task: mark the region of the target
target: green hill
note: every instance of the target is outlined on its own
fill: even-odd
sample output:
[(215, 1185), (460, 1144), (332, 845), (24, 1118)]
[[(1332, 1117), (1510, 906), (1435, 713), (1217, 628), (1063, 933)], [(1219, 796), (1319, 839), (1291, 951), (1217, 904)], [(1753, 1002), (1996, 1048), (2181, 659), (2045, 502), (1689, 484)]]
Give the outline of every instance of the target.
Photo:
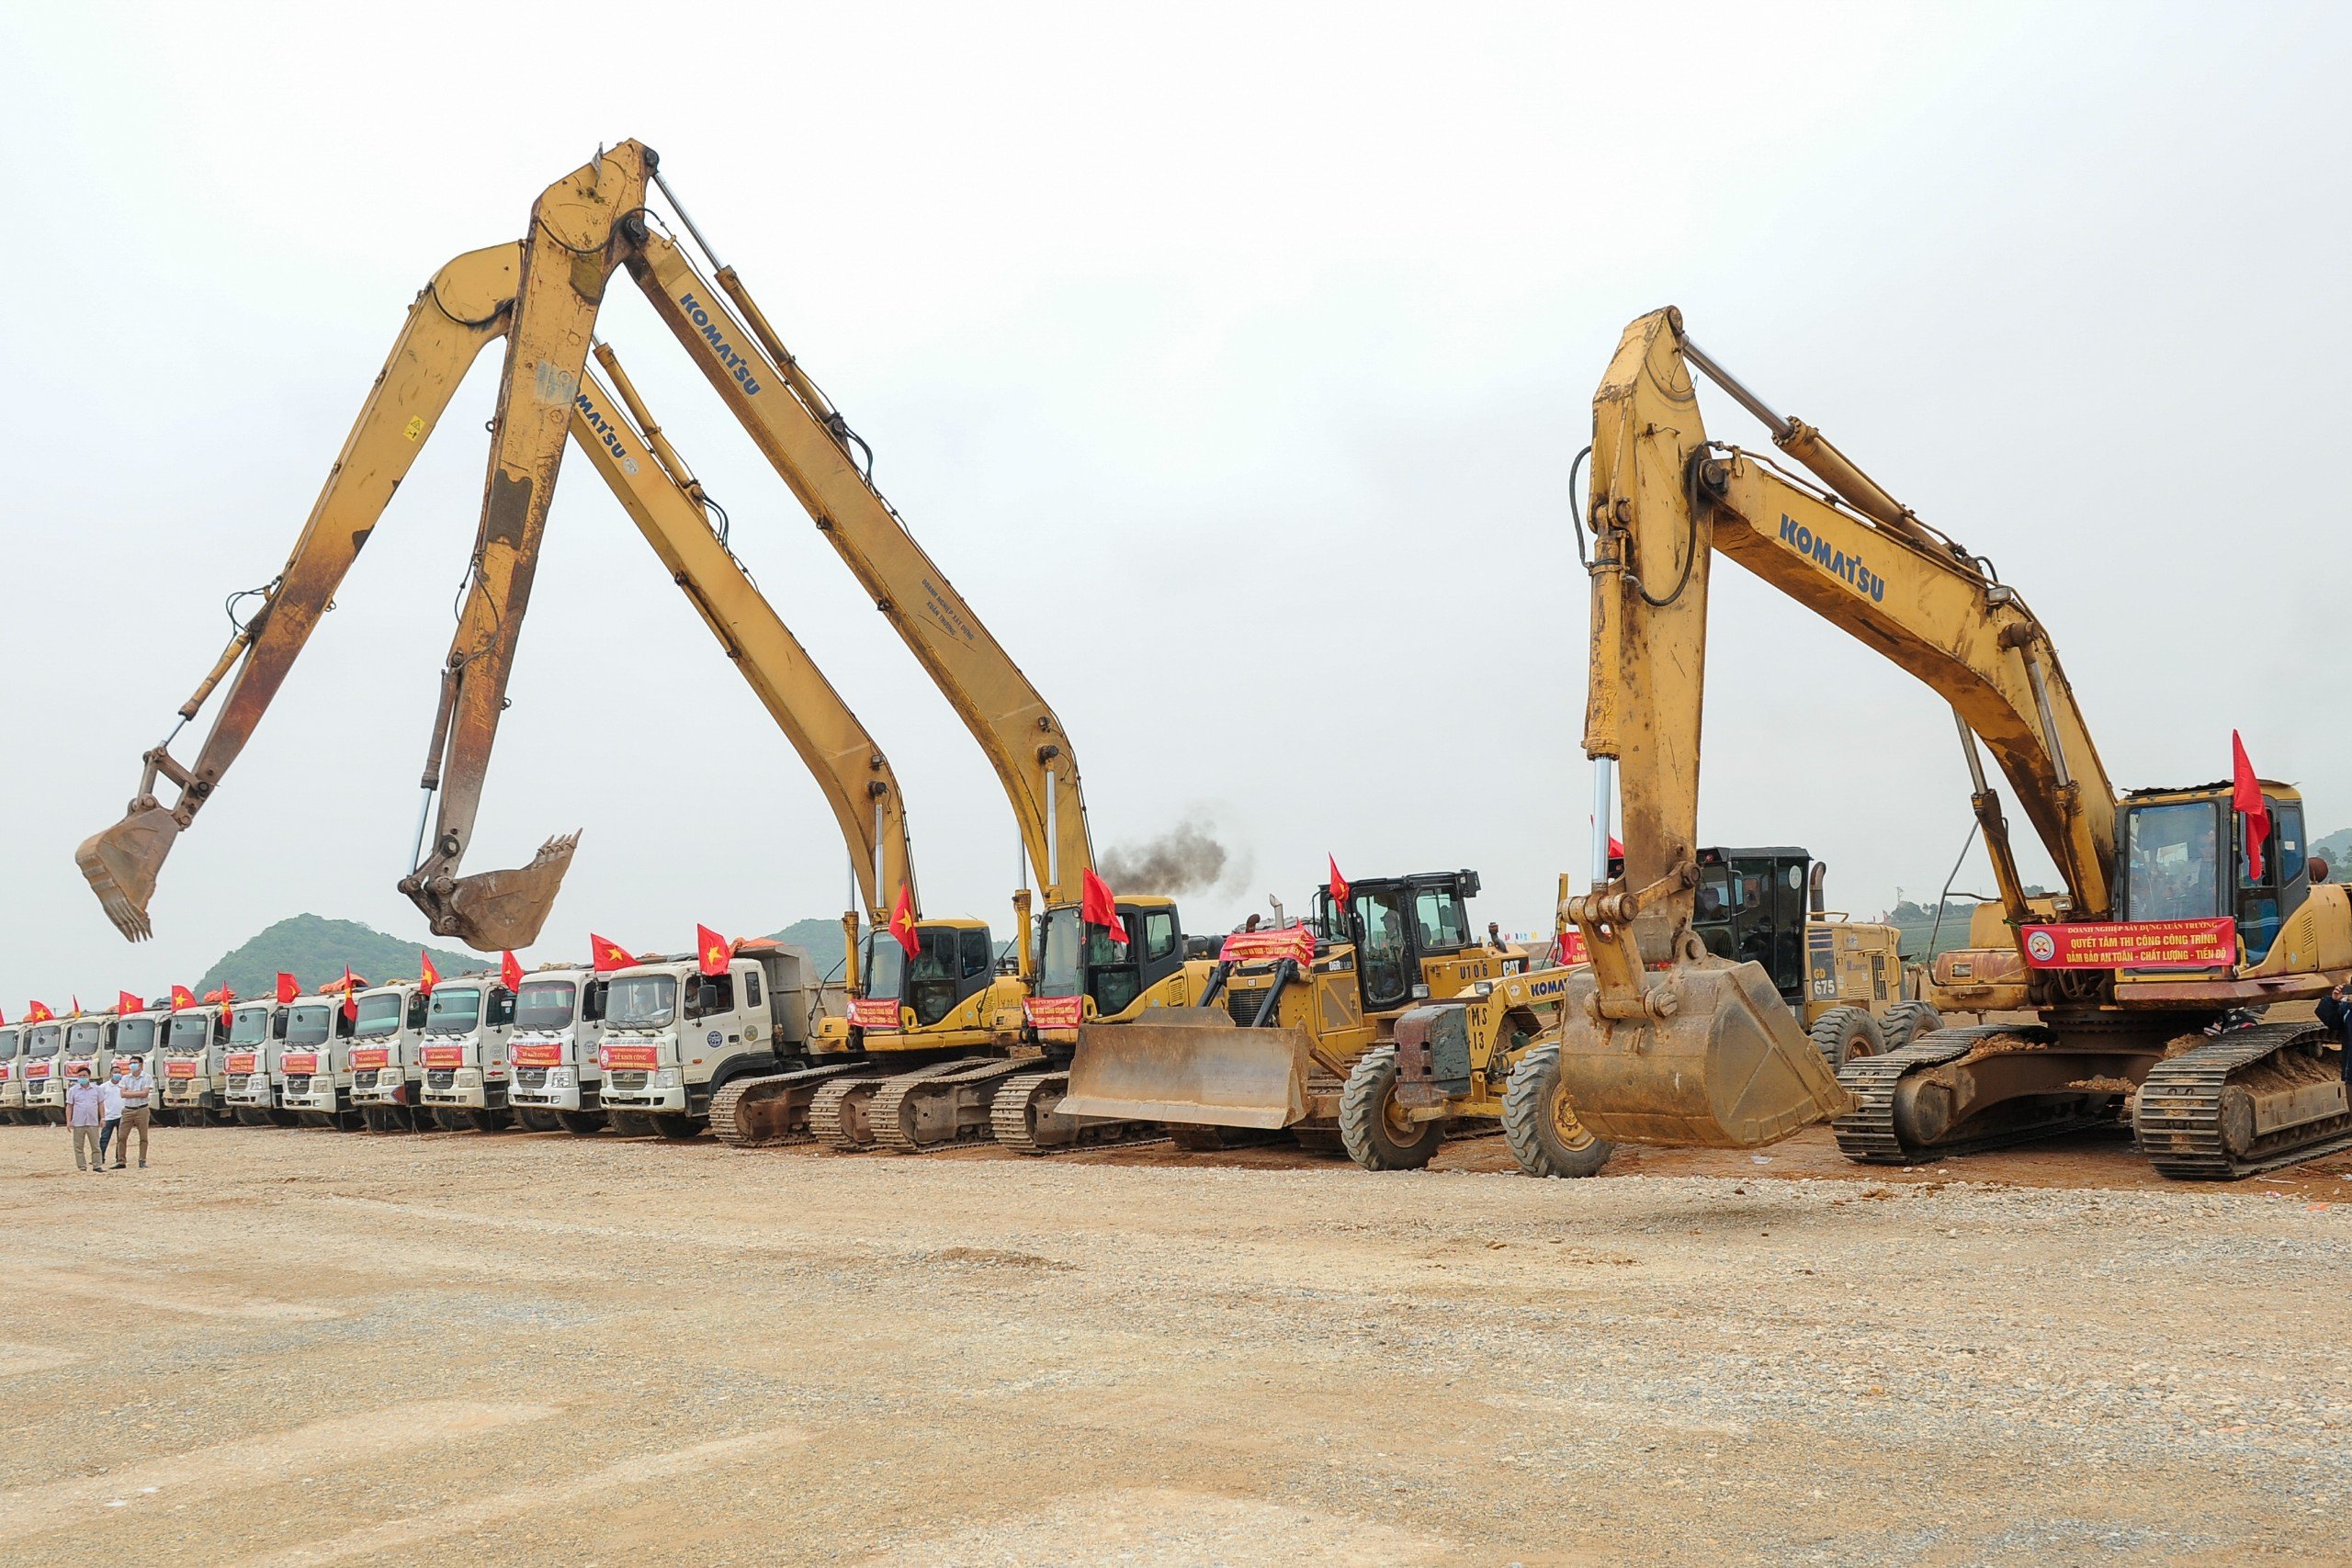
[[(271, 995), (279, 971), (293, 974), (306, 989), (340, 977), (345, 966), (373, 983), (417, 975), (419, 945), (381, 932), (360, 923), (304, 914), (276, 922), (219, 959), (196, 985), (199, 997), (225, 983), (241, 998)], [(446, 976), (495, 965), (495, 959), (430, 947), (435, 966)]]
[(842, 923), (839, 917), (801, 919), (771, 935), (770, 940), (799, 947), (807, 953), (818, 976), (826, 979), (837, 979), (843, 973), (844, 949)]

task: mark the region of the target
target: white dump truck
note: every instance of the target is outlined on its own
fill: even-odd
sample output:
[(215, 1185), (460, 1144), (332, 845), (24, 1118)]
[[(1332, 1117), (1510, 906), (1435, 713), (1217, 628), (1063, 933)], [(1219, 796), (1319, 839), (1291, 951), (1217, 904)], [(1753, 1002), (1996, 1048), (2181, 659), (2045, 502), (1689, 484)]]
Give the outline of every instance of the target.
[[(119, 1015), (114, 1023), (111, 1062), (117, 1066), (137, 1059), (155, 1084), (162, 1083), (163, 1046), (171, 1013), (167, 999), (153, 1002), (138, 1011)], [(170, 1114), (158, 1097), (150, 1099), (157, 1121), (169, 1121)]]
[(741, 944), (722, 976), (705, 976), (695, 955), (652, 956), (607, 976), (601, 1063), (604, 1074), (602, 1101), (614, 1129), (625, 1134), (693, 1137), (707, 1124), (712, 1096), (733, 1077), (803, 1066), (820, 1018), (846, 1012), (841, 989), (823, 987), (801, 949), (755, 941)]
[(348, 1131), (361, 1122), (353, 1102), (353, 1021), (345, 1015), (344, 996), (336, 993), (298, 997), (288, 1008), (284, 1035), (271, 1049), (273, 1084), (280, 1108), (311, 1126)]
[(424, 1078), (423, 1100), (441, 1125), (453, 1130), (497, 1131), (510, 1125), (509, 1092), (511, 1075), (506, 1045), (512, 1031), (514, 996), (492, 974), (477, 973), (439, 980), (429, 995), (421, 1046)]
[(283, 1037), (288, 1010), (282, 1005), (270, 1001), (244, 1003), (233, 1009), (230, 1036), (222, 1052), (222, 1100), (239, 1122), (251, 1126), (294, 1125), (297, 1118), (277, 1105), (271, 1075), (273, 1048)]
[(65, 1120), (65, 1103), (60, 1057), (63, 1049), (65, 1023), (53, 1020), (26, 1027), (19, 1052), (26, 1077), (25, 1105), (30, 1114), (28, 1119), (62, 1124)]
[(538, 1131), (563, 1130), (584, 1135), (602, 1132), (606, 1123), (601, 1102), (603, 1072), (598, 1056), (603, 1036), (605, 985), (590, 968), (549, 964), (527, 975), (517, 991), (508, 1050), (512, 1075), (508, 1099), (522, 1124)]
[(428, 998), (418, 980), (398, 980), (360, 991), (350, 1051), (353, 1077), (352, 1100), (370, 1131), (422, 1130), (435, 1123), (424, 1103), (423, 1035), (428, 1014)]
[(23, 1031), (22, 1026), (0, 1026), (0, 1122), (22, 1122), (38, 1119), (26, 1111), (24, 1104), (24, 1079), (20, 1051)]
[(223, 1096), (224, 1055), (232, 1025), (226, 1011), (209, 1004), (172, 1013), (164, 1029), (160, 1069), (156, 1075), (162, 1107), (181, 1125), (210, 1125), (229, 1119), (229, 1110)]

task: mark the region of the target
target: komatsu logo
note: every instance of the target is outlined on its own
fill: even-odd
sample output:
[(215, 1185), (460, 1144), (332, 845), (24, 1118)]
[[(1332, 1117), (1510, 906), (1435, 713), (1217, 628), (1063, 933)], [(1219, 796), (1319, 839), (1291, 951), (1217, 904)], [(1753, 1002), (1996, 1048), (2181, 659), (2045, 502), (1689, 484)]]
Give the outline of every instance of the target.
[(690, 291), (678, 297), (680, 307), (693, 322), (722, 365), (732, 373), (747, 396), (756, 396), (763, 389), (752, 374), (752, 362), (731, 346), (711, 313)]
[(1869, 570), (1859, 556), (1851, 556), (1833, 547), (1826, 538), (1815, 535), (1810, 528), (1783, 514), (1781, 520), (1779, 538), (1819, 567), (1871, 598), (1874, 603), (1883, 602), (1885, 579)]
[(616, 427), (584, 392), (574, 397), (574, 406), (626, 474), (635, 476), (639, 470), (639, 465), (620, 444)]

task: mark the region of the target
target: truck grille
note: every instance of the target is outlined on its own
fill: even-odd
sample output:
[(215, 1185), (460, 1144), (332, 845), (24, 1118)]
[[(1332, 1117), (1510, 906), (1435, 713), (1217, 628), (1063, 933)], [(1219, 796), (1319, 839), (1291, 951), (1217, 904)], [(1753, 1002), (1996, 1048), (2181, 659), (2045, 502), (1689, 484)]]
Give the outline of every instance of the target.
[(249, 1075), (230, 1075), (224, 1080), (227, 1092), (233, 1094), (245, 1092), (249, 1080)]
[(288, 1077), (286, 1082), (286, 1093), (294, 1096), (307, 1096), (311, 1091), (311, 1077), (308, 1075)]
[(453, 1089), (455, 1069), (429, 1069), (425, 1076), (426, 1089), (434, 1090), (447, 1090)]
[(650, 1075), (644, 1071), (630, 1071), (624, 1070), (609, 1073), (607, 1080), (608, 1086), (612, 1089), (623, 1091), (641, 1091), (646, 1088)]
[(523, 1089), (535, 1090), (543, 1089), (546, 1084), (547, 1071), (546, 1067), (524, 1067), (516, 1069), (516, 1086)]

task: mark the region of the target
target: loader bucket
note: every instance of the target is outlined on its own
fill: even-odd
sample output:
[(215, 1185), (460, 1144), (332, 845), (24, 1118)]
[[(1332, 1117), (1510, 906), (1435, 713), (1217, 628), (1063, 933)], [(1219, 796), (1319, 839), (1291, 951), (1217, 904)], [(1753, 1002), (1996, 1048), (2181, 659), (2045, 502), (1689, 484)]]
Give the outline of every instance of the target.
[(1578, 1119), (1595, 1134), (1615, 1143), (1732, 1148), (1759, 1147), (1851, 1109), (1851, 1101), (1760, 965), (1713, 958), (1647, 977), (1653, 991), (1669, 989), (1677, 1003), (1666, 1019), (1604, 1020), (1587, 1005), (1598, 984), (1589, 969), (1572, 977), (1562, 1004), (1560, 1083)]
[(576, 850), (578, 833), (548, 839), (527, 864), (519, 868), (480, 873), (452, 879), (441, 877), (405, 880), (401, 886), (427, 918), (435, 934), (454, 937), (481, 952), (526, 947), (537, 940)]
[(1214, 1008), (1149, 1008), (1133, 1022), (1082, 1025), (1071, 1066), (1069, 1090), (1057, 1108), (1059, 1114), (1272, 1130), (1291, 1125), (1306, 1116), (1305, 1094), (1309, 1057), (1303, 1030), (1236, 1026), (1226, 1013)]
[(153, 935), (148, 910), (161, 868), (180, 830), (169, 811), (155, 806), (129, 814), (113, 826), (85, 840), (75, 851), (75, 859), (110, 921), (130, 942), (144, 941)]

